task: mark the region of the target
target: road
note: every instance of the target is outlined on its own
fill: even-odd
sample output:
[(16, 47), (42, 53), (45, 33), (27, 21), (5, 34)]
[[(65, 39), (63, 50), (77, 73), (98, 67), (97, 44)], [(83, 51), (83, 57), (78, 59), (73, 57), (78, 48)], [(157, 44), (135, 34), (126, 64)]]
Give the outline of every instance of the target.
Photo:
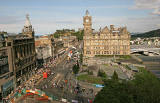
[[(76, 79), (75, 75), (72, 74), (72, 69), (73, 65), (75, 65), (77, 61), (76, 61), (73, 59), (72, 58), (69, 62), (67, 59), (67, 56), (69, 52), (71, 49), (67, 49), (69, 50), (67, 51), (60, 57), (59, 58), (56, 63), (56, 66), (50, 67), (51, 72), (51, 76), (50, 74), (47, 79), (44, 79), (39, 82), (35, 86), (34, 88), (39, 89), (45, 92), (46, 94), (51, 95), (59, 99), (60, 101), (63, 97), (64, 98), (71, 102), (73, 100), (77, 100), (81, 103), (88, 103), (88, 99), (93, 98), (93, 93), (90, 93), (89, 89), (86, 89), (85, 93), (84, 90), (82, 93), (82, 88)], [(34, 100), (33, 97), (32, 98), (34, 101), (33, 103), (35, 103), (35, 98)], [(30, 98), (26, 98), (28, 99)], [(74, 50), (73, 51), (74, 53)], [(78, 88), (80, 89), (77, 89)]]
[[(83, 92), (80, 91), (80, 93), (76, 91), (77, 83), (78, 85), (76, 78), (75, 80), (75, 76), (72, 73), (72, 68), (75, 63), (77, 62), (72, 60), (72, 59), (68, 62), (65, 57), (65, 59), (63, 59), (59, 64), (58, 63), (56, 67), (52, 68), (51, 69), (52, 73), (53, 72), (55, 73), (53, 74), (46, 79), (39, 83), (36, 88), (40, 89), (45, 92), (49, 94), (51, 94), (55, 96), (60, 100), (62, 99), (60, 98), (64, 98), (71, 102), (73, 100), (77, 100), (81, 102), (79, 103), (88, 103), (88, 98), (89, 98), (94, 95), (89, 95), (89, 90), (87, 91), (86, 89), (87, 93)], [(80, 88), (82, 89), (83, 88), (79, 86), (79, 88)]]
[[(86, 96), (85, 98), (83, 94), (75, 93), (76, 84), (77, 84), (75, 79), (73, 79), (72, 70), (72, 66), (76, 63), (73, 61), (67, 62), (65, 59), (57, 65), (57, 67), (51, 69), (54, 74), (50, 76), (45, 80), (39, 83), (41, 84), (36, 87), (36, 88), (40, 89), (45, 92), (49, 94), (51, 94), (55, 96), (60, 100), (62, 98), (64, 98), (68, 100), (69, 101), (74, 100), (78, 100), (83, 102), (81, 103), (87, 103), (88, 99)], [(58, 86), (53, 86), (53, 84), (55, 84)], [(67, 80), (67, 83), (65, 83), (65, 80)]]

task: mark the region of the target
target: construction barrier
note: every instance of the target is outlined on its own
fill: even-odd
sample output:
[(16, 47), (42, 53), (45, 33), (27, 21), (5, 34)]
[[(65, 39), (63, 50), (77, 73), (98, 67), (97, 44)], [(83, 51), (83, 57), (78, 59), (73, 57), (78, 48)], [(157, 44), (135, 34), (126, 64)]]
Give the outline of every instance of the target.
[(36, 99), (39, 100), (51, 100), (49, 101), (56, 100), (57, 102), (58, 98), (48, 93), (46, 93), (38, 89), (32, 90), (26, 90), (25, 88), (23, 89), (18, 91), (14, 93), (14, 94), (10, 99), (8, 102), (9, 103), (15, 103), (16, 99), (22, 96), (23, 96), (23, 100), (24, 99), (28, 96), (33, 95), (37, 95), (41, 97)]

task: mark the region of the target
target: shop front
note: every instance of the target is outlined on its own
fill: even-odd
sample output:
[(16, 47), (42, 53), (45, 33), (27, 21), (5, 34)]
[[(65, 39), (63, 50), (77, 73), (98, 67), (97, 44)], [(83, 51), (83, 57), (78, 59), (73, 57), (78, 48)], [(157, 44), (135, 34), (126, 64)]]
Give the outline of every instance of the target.
[(14, 85), (13, 80), (14, 79), (10, 80), (2, 85), (1, 88), (1, 92), (2, 98), (4, 98), (8, 96), (14, 89)]

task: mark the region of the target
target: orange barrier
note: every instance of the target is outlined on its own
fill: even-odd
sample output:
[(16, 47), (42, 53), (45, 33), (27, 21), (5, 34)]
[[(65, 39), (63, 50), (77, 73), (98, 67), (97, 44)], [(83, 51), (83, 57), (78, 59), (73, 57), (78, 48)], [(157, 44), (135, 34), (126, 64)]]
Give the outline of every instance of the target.
[(44, 101), (48, 101), (48, 99), (47, 98), (43, 98), (39, 97), (41, 98), (36, 98), (36, 100)]

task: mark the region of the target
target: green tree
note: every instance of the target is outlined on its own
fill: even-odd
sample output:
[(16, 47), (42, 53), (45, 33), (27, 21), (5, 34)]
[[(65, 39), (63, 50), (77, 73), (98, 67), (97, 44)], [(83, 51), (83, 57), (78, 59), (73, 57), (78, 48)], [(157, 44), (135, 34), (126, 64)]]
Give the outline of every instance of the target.
[(132, 97), (133, 96), (128, 93), (128, 88), (125, 87), (126, 83), (121, 83), (111, 79), (110, 80), (106, 80), (105, 85), (105, 87), (97, 94), (95, 98), (94, 103), (134, 103)]
[(118, 75), (116, 71), (115, 70), (111, 78), (114, 80), (118, 80)]
[[(129, 81), (123, 80), (116, 80), (114, 79), (104, 80), (104, 83), (105, 87), (97, 94), (95, 98), (94, 103), (159, 103), (160, 99), (160, 80), (154, 75), (144, 69), (139, 73), (138, 73), (135, 75), (133, 80), (127, 80)], [(116, 77), (117, 79), (117, 76), (111, 76), (114, 78)], [(115, 75), (116, 75), (116, 73), (112, 74)]]
[(88, 71), (88, 75), (93, 75), (93, 71), (89, 71), (88, 69), (87, 73)]
[(84, 31), (77, 31), (79, 32), (75, 32), (70, 35), (72, 35), (77, 37), (78, 41), (81, 40), (83, 40)]
[(78, 74), (79, 70), (79, 64), (75, 64), (72, 69), (74, 74)]
[(99, 69), (98, 74), (99, 77), (106, 78), (107, 76), (105, 72)]
[(80, 63), (83, 63), (83, 54), (81, 52), (80, 57)]
[(54, 38), (59, 38), (61, 36), (57, 33), (52, 34), (54, 35)]

